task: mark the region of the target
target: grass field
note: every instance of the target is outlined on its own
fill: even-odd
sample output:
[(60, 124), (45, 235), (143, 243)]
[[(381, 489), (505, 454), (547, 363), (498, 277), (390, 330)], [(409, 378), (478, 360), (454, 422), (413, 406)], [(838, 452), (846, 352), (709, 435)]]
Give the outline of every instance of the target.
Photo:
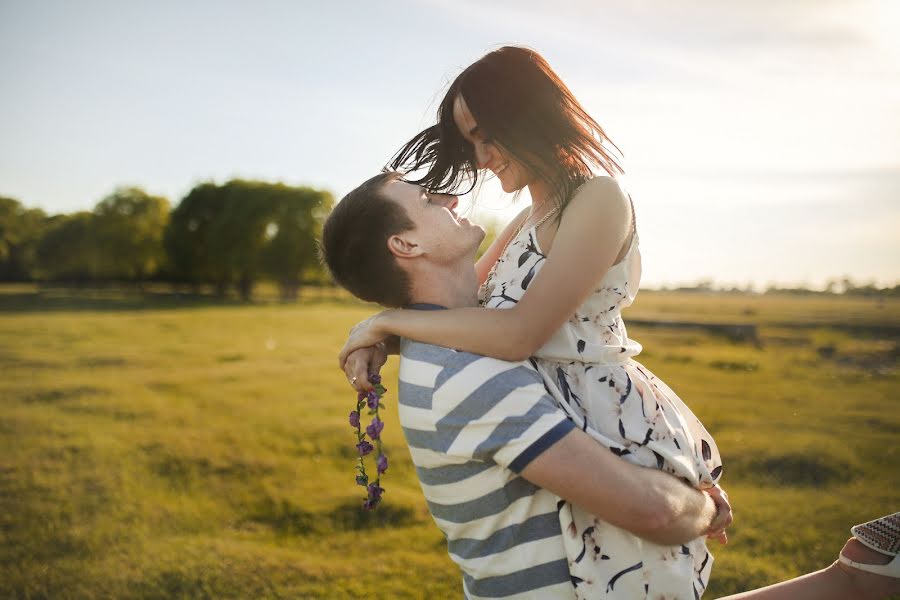
[[(0, 294), (0, 598), (459, 598), (460, 578), (424, 505), (396, 418), (396, 362), (386, 367), (386, 446), (391, 458), (384, 504), (373, 514), (360, 512), (361, 489), (353, 484), (354, 439), (345, 417), (356, 399), (336, 365), (336, 354), (350, 325), (372, 313), (368, 305), (314, 297), (299, 305), (217, 305), (202, 300), (36, 291), (11, 287)], [(645, 293), (625, 316), (646, 319), (756, 323), (761, 344), (737, 343), (699, 329), (629, 328), (646, 350), (639, 359), (674, 388), (714, 433), (725, 462), (724, 486), (730, 492), (736, 516), (729, 546), (713, 549), (717, 560), (707, 598), (762, 585), (828, 565), (844, 541), (850, 525), (900, 508), (900, 417), (897, 372), (900, 302), (859, 299)]]

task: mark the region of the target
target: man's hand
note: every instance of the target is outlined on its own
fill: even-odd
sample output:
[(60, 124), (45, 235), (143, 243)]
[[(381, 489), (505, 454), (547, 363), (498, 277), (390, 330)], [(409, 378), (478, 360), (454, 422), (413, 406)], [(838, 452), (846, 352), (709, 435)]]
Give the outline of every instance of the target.
[(356, 391), (368, 391), (373, 387), (368, 378), (368, 374), (379, 374), (381, 367), (385, 364), (388, 354), (384, 343), (381, 342), (373, 346), (361, 348), (350, 353), (344, 364), (344, 371), (349, 381)]
[(657, 544), (664, 545), (682, 544), (712, 532), (716, 534), (731, 522), (731, 513), (725, 497), (711, 490), (706, 493), (691, 487), (670, 474), (654, 468), (637, 466), (620, 458), (583, 432), (575, 428), (535, 458), (521, 472), (521, 477), (579, 506), (598, 518)]
[(716, 485), (703, 491), (712, 497), (717, 509), (717, 513), (706, 534), (708, 538), (715, 539), (719, 541), (723, 545), (728, 543), (726, 530), (733, 522), (733, 515), (731, 506), (729, 502), (727, 493), (720, 486)]

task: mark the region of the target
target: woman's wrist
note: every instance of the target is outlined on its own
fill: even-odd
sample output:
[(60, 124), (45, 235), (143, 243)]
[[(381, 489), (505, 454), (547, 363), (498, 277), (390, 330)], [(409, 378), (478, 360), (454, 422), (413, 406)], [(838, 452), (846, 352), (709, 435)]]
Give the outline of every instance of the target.
[(397, 334), (392, 330), (393, 320), (399, 311), (394, 309), (387, 309), (376, 315), (373, 324), (375, 331), (382, 340), (386, 339), (393, 335)]

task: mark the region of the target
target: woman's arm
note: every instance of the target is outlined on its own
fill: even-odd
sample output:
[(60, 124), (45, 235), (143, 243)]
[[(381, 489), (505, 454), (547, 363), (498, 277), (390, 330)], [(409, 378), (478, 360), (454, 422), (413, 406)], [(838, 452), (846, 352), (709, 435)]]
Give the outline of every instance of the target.
[(500, 258), (510, 239), (517, 232), (520, 225), (527, 217), (529, 213), (529, 208), (525, 208), (509, 223), (504, 227), (500, 234), (496, 237), (487, 250), (476, 263), (475, 267), (479, 285), (483, 284), (493, 266)]
[(630, 203), (615, 179), (600, 176), (588, 182), (570, 202), (564, 214), (547, 261), (518, 304), (510, 309), (463, 308), (439, 311), (391, 310), (382, 312), (354, 328), (340, 356), (341, 365), (349, 352), (357, 348), (370, 345), (389, 335), (397, 335), (420, 341), (508, 360), (522, 360), (532, 355), (572, 315), (614, 263), (630, 233), (632, 220)]

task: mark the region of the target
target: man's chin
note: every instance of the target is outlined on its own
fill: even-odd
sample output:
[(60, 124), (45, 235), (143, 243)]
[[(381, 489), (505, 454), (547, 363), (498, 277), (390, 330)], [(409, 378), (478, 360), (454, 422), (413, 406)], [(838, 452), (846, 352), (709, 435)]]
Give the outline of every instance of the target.
[(475, 241), (470, 248), (468, 254), (470, 255), (472, 264), (477, 261), (478, 251), (485, 236), (483, 235), (478, 236)]

